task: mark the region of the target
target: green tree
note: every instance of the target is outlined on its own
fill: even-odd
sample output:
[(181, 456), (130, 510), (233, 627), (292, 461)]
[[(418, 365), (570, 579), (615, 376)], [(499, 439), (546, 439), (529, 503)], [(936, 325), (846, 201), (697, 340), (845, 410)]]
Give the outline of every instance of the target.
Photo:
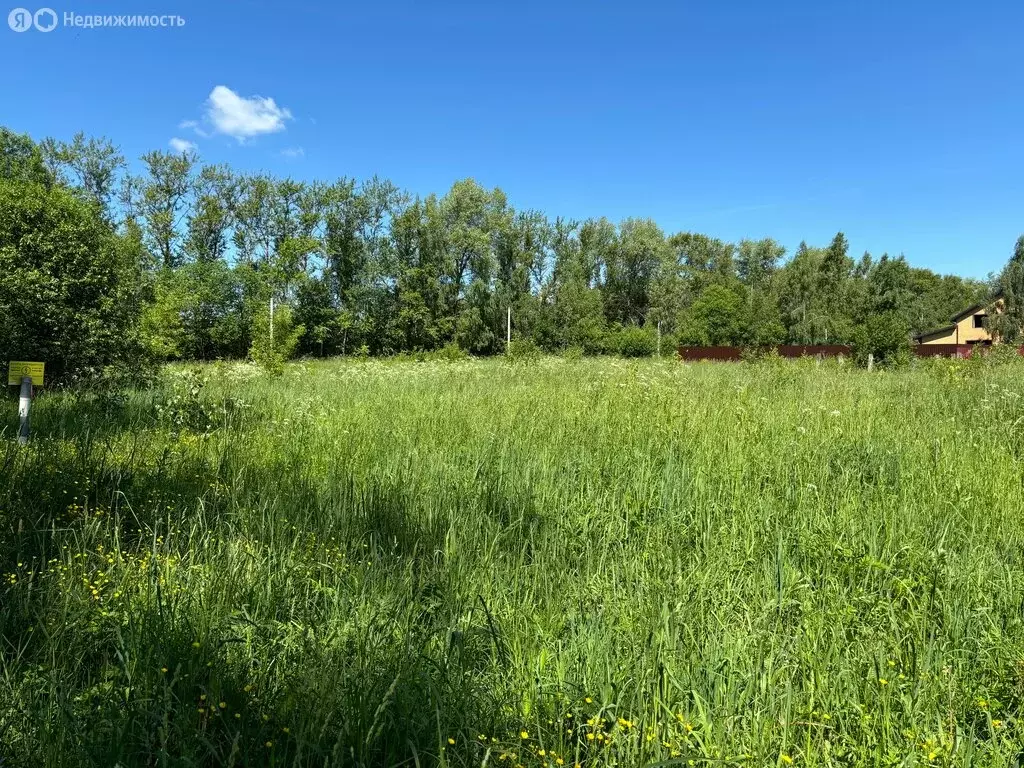
[(138, 332), (140, 301), (136, 270), (138, 255), (134, 242), (114, 233), (95, 207), (59, 185), (49, 185), (35, 181), (0, 179), (0, 325), (4, 359), (43, 360), (54, 380), (79, 375), (99, 374), (107, 366), (137, 367), (142, 358)]
[(188, 295), (177, 273), (169, 269), (160, 271), (153, 282), (150, 301), (144, 305), (141, 316), (140, 335), (141, 341), (148, 354), (156, 360), (174, 360), (183, 357), (187, 344), (187, 340), (183, 317), (188, 299)]
[(687, 282), (687, 291), (690, 297), (698, 297), (709, 285), (718, 284), (733, 289), (738, 279), (736, 270), (735, 245), (697, 233), (684, 232), (675, 234), (668, 239), (668, 246), (675, 251), (677, 259), (684, 268)]
[(238, 179), (237, 198), (234, 214), (235, 226), (233, 230), (232, 240), (238, 260), (255, 264), (269, 265), (273, 262), (277, 237), (276, 224), (278, 220), (275, 214), (277, 184), (275, 180), (264, 174), (242, 176)]
[(819, 315), (820, 303), (818, 291), (819, 285), (819, 268), (823, 255), (820, 249), (809, 247), (805, 242), (801, 242), (793, 258), (781, 271), (778, 279), (780, 302), (780, 309), (789, 340), (794, 343), (803, 344), (815, 343), (818, 339), (822, 323)]
[(996, 280), (996, 288), (1001, 291), (1004, 303), (1003, 312), (995, 314), (991, 321), (993, 330), (997, 332), (1006, 343), (1019, 344), (1024, 338), (1024, 235), (1021, 235), (1016, 242), (1013, 254)]
[(905, 315), (901, 312), (888, 310), (870, 315), (866, 319), (854, 332), (854, 353), (859, 362), (864, 363), (870, 352), (878, 363), (892, 365), (900, 364), (908, 360), (910, 355), (910, 335)]
[(748, 324), (744, 302), (736, 292), (722, 285), (712, 285), (698, 297), (680, 320), (680, 342), (684, 344), (699, 345), (738, 345), (743, 339), (743, 331)]
[(327, 279), (320, 277), (314, 277), (302, 282), (297, 290), (294, 319), (306, 330), (299, 340), (299, 351), (322, 356), (339, 352), (344, 353), (347, 340), (344, 335), (350, 327), (350, 323), (343, 322), (342, 317), (344, 313), (336, 307)]
[(5, 180), (48, 185), (54, 183), (54, 177), (47, 168), (40, 148), (26, 135), (16, 134), (4, 127), (0, 127), (0, 180)]
[(745, 343), (753, 346), (778, 345), (784, 343), (786, 336), (786, 330), (779, 310), (777, 297), (768, 289), (752, 289), (749, 294), (747, 319), (749, 324), (742, 335)]
[(443, 224), (438, 199), (432, 195), (423, 200), (417, 200), (396, 216), (392, 224), (396, 263), (395, 288), (395, 309), (389, 336), (393, 336), (403, 350), (432, 350), (449, 340), (454, 331), (453, 323), (447, 311), (444, 281), (445, 264)]
[(677, 332), (676, 323), (685, 306), (688, 293), (684, 268), (680, 263), (677, 250), (665, 246), (660, 255), (650, 285), (649, 308), (647, 318), (647, 324), (663, 336), (672, 336)]
[(49, 138), (40, 143), (40, 150), (52, 174), (61, 182), (98, 206), (107, 220), (113, 222), (117, 219), (114, 208), (115, 194), (120, 176), (125, 167), (125, 160), (118, 149), (106, 138), (87, 138), (83, 132), (78, 132), (69, 143)]
[(741, 282), (750, 289), (762, 289), (771, 281), (778, 268), (778, 264), (785, 254), (785, 248), (770, 238), (766, 238), (758, 241), (746, 239), (741, 241), (737, 250), (736, 264), (737, 274)]
[(644, 325), (649, 307), (651, 283), (666, 251), (665, 236), (654, 222), (648, 219), (626, 219), (621, 225), (613, 246), (607, 249), (605, 258), (604, 279), (602, 290), (607, 318), (613, 323)]
[(190, 260), (206, 263), (226, 258), (230, 232), (233, 225), (238, 204), (238, 183), (229, 168), (225, 166), (204, 166), (194, 181), (194, 202), (187, 218), (187, 234), (184, 246), (184, 253)]
[(193, 188), (192, 174), (197, 160), (195, 153), (188, 152), (180, 154), (155, 151), (143, 155), (141, 159), (146, 169), (145, 175), (125, 178), (121, 196), (129, 216), (141, 222), (146, 242), (162, 267), (173, 268), (182, 262), (182, 224), (188, 210), (188, 198)]
[(292, 357), (298, 348), (299, 342), (305, 331), (305, 327), (295, 322), (291, 308), (286, 304), (276, 305), (271, 318), (270, 305), (270, 287), (264, 282), (262, 290), (257, 290), (250, 298), (250, 310), (252, 321), (252, 340), (248, 357), (272, 374), (280, 374), (283, 369), (283, 363)]
[(597, 354), (603, 351), (607, 327), (602, 292), (595, 284), (602, 260), (614, 241), (614, 230), (606, 220), (585, 222), (581, 227), (570, 221), (559, 220), (555, 222), (552, 247), (554, 258), (553, 272), (545, 293), (551, 304), (551, 325), (548, 337), (542, 340), (550, 351), (577, 348), (588, 354)]

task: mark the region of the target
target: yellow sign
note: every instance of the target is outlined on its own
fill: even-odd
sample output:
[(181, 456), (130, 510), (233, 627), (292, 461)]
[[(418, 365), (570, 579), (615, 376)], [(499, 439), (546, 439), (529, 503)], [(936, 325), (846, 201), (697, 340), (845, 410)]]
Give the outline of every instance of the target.
[(30, 377), (34, 386), (43, 386), (44, 382), (44, 362), (37, 362), (11, 361), (9, 364), (8, 385), (17, 385), (21, 383), (23, 377)]

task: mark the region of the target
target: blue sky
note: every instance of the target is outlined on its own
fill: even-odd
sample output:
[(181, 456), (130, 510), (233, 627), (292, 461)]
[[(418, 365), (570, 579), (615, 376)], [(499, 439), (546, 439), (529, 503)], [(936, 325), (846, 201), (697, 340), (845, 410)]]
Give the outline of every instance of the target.
[(187, 22), (181, 29), (58, 28), (51, 33), (0, 31), (0, 123), (35, 136), (107, 135), (131, 158), (176, 139), (196, 143), (204, 160), (307, 179), (382, 175), (414, 193), (444, 192), (454, 180), (468, 176), (505, 190), (514, 206), (573, 218), (650, 216), (667, 231), (693, 230), (728, 239), (774, 236), (792, 252), (801, 239), (824, 245), (838, 229), (847, 233), (853, 253), (903, 253), (916, 265), (978, 277), (1003, 266), (1024, 226), (1024, 7), (1023, 3), (821, 2), (452, 2), (206, 2), (167, 0), (139, 5), (83, 0), (51, 8), (62, 14), (180, 14)]

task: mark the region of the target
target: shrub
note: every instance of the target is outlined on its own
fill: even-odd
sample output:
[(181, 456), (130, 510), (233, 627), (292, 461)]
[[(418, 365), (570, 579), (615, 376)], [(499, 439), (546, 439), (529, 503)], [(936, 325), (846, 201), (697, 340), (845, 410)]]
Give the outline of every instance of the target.
[(1017, 346), (1012, 344), (999, 344), (986, 349), (982, 357), (986, 365), (993, 366), (997, 366), (1019, 364), (1024, 361)]
[(457, 362), (470, 359), (470, 354), (455, 342), (450, 342), (438, 350), (425, 354), (423, 359), (445, 362)]
[(769, 346), (765, 347), (755, 346), (750, 346), (741, 348), (740, 355), (742, 361), (750, 363), (758, 363), (764, 361), (773, 361), (782, 359), (776, 346)]
[(170, 374), (167, 381), (168, 391), (156, 402), (156, 411), (160, 421), (176, 433), (186, 429), (204, 430), (209, 428), (211, 419), (200, 395), (207, 381), (199, 369), (184, 369)]
[(657, 345), (653, 334), (647, 329), (635, 326), (629, 326), (619, 331), (613, 338), (614, 351), (623, 356), (631, 358), (650, 357), (654, 355)]
[(912, 358), (909, 333), (905, 320), (895, 312), (887, 312), (870, 316), (864, 324), (855, 329), (853, 349), (855, 359), (862, 365), (866, 365), (869, 354), (873, 354), (876, 363), (889, 366), (899, 366), (908, 364)]
[(532, 362), (538, 359), (541, 355), (541, 350), (532, 339), (526, 338), (515, 338), (508, 347), (506, 354), (506, 358), (510, 361), (517, 362)]
[(283, 363), (294, 355), (300, 338), (305, 330), (303, 325), (293, 325), (291, 309), (286, 305), (280, 305), (275, 309), (272, 333), (269, 311), (254, 312), (253, 329), (253, 339), (250, 355), (251, 359), (271, 373), (277, 375), (283, 372)]
[(137, 243), (116, 234), (93, 207), (59, 186), (0, 180), (0, 345), (4, 359), (40, 360), (47, 364), (46, 377), (48, 382), (96, 378), (111, 366), (138, 371), (143, 352), (138, 333), (140, 304), (135, 277), (138, 261)]

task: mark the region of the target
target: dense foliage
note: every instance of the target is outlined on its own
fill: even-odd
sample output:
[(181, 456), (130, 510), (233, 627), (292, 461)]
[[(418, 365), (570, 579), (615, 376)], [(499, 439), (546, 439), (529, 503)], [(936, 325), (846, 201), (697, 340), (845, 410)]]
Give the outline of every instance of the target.
[(111, 364), (137, 362), (141, 347), (135, 331), (142, 301), (139, 267), (141, 248), (129, 237), (115, 233), (96, 206), (56, 184), (42, 164), (39, 150), (26, 140), (0, 130), (0, 336), (0, 355), (5, 359), (42, 360), (48, 363), (51, 380), (77, 374), (97, 374)]
[[(412, 197), (387, 180), (302, 182), (201, 164), (197, 155), (152, 152), (142, 156), (139, 175), (127, 173), (124, 160), (109, 142), (76, 136), (72, 142), (33, 142), (6, 132), (0, 166), (14, 203), (29, 205), (46, 190), (69, 205), (72, 197), (94, 213), (91, 231), (82, 236), (128, 245), (115, 250), (135, 257), (135, 294), (141, 298), (137, 334), (150, 354), (160, 359), (208, 359), (264, 356), (270, 350), (268, 305), (271, 295), (283, 308), (278, 340), (295, 340), (295, 351), (308, 356), (434, 351), (452, 343), (479, 356), (505, 350), (507, 310), (512, 309), (513, 334), (544, 350), (639, 355), (687, 344), (857, 343), (864, 353), (895, 359), (913, 331), (929, 330), (987, 294), (987, 284), (911, 267), (902, 256), (852, 258), (842, 232), (823, 248), (801, 245), (788, 261), (783, 247), (769, 239), (729, 243), (697, 233), (667, 234), (648, 219), (570, 221), (512, 207), (503, 193), (462, 179), (441, 196)], [(69, 234), (50, 237), (78, 250), (95, 248), (93, 241)], [(20, 245), (7, 238), (8, 261), (24, 261)], [(37, 224), (53, 234), (60, 222), (46, 220)], [(17, 191), (27, 186), (40, 189), (24, 196)]]
[(745, 765), (1011, 767), (1020, 757), (1024, 700), (1024, 582), (1021, 578), (1023, 362), (937, 360), (890, 372), (779, 359), (729, 365), (536, 357), (518, 342), (513, 360), (404, 361), (340, 361), (291, 364), (277, 380), (242, 362), (172, 370), (167, 384), (111, 402), (67, 392), (38, 399), (33, 443), (0, 445), (0, 763), (12, 766), (525, 766)]

